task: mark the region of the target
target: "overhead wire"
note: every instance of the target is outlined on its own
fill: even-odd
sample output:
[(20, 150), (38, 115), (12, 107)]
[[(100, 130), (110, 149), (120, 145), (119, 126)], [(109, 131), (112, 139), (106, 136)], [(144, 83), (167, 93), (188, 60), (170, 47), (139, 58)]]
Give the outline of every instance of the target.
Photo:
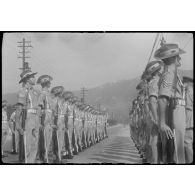
[(182, 49), (185, 49), (192, 39), (193, 38), (193, 34), (187, 42)]

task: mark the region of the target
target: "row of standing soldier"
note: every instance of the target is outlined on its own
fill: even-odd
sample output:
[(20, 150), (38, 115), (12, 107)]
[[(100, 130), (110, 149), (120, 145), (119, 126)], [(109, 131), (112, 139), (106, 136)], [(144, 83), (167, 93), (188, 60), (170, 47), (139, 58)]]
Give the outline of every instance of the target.
[(177, 44), (161, 43), (160, 47), (154, 54), (155, 60), (148, 63), (141, 77), (141, 81), (137, 86), (138, 94), (137, 98), (133, 100), (132, 107), (130, 111), (130, 121), (131, 135), (140, 153), (143, 158), (144, 162), (154, 164), (168, 164), (172, 163), (181, 164), (188, 164), (193, 162), (193, 76), (183, 76), (183, 81), (178, 73), (178, 69), (181, 65), (180, 61), (181, 59), (180, 55), (186, 52), (179, 48)]
[[(36, 73), (31, 72), (30, 70), (26, 70), (20, 75), (21, 79), (18, 83), (22, 83), (22, 88), (18, 94), (17, 103), (15, 106), (15, 110), (10, 118), (11, 130), (15, 138), (14, 141), (13, 152), (18, 154), (20, 163), (61, 163), (63, 159), (71, 159), (80, 152), (107, 137), (107, 115), (105, 112), (99, 111), (89, 105), (83, 103), (69, 91), (65, 91), (63, 86), (53, 87), (50, 92), (50, 86), (53, 79), (50, 75), (41, 75), (37, 80), (37, 84), (41, 85), (41, 91), (36, 90), (34, 86), (36, 83), (35, 77)], [(6, 142), (6, 137), (8, 134), (6, 126), (5, 132), (2, 137), (3, 137), (2, 150)], [(6, 108), (6, 101), (3, 101), (3, 107)]]

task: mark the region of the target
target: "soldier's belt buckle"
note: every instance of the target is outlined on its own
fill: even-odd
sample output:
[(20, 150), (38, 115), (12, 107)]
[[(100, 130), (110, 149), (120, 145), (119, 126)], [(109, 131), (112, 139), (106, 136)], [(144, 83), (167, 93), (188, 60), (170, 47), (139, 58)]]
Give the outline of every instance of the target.
[(185, 106), (185, 100), (181, 99), (177, 99), (176, 103), (179, 105), (184, 106)]
[(30, 113), (36, 114), (37, 112), (37, 110), (33, 109), (28, 109), (27, 112)]

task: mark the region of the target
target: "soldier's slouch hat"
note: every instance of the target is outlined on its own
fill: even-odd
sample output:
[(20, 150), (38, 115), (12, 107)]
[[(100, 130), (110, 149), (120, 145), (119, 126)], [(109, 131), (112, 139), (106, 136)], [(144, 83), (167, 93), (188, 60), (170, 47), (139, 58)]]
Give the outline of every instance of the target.
[(189, 76), (183, 76), (183, 83), (190, 82), (194, 83), (193, 82), (193, 77)]
[(154, 56), (155, 59), (160, 60), (161, 60), (172, 57), (186, 53), (185, 51), (179, 48), (178, 44), (168, 43), (164, 44), (162, 44), (162, 45), (159, 49), (155, 51)]
[(25, 81), (29, 78), (37, 74), (37, 73), (38, 72), (34, 73), (30, 70), (27, 70), (23, 72), (20, 74), (21, 80), (20, 78), (19, 84)]
[(63, 93), (64, 89), (64, 87), (62, 86), (55, 86), (57, 87), (53, 87), (51, 90), (51, 93), (55, 95), (55, 96), (59, 96)]
[(48, 75), (43, 75), (39, 77), (37, 81), (37, 84), (43, 84), (49, 82), (50, 82), (54, 79), (50, 76)]
[(7, 100), (2, 100), (2, 107), (6, 107), (8, 104)]

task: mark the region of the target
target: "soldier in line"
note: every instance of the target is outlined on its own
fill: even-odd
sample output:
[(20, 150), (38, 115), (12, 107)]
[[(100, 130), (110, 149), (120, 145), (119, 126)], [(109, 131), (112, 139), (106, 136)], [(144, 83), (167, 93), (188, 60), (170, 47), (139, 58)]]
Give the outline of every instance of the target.
[[(51, 89), (52, 98), (53, 112), (52, 126), (53, 128), (52, 137), (53, 141), (52, 146), (53, 144), (53, 150), (56, 158), (55, 158), (54, 162), (59, 163), (61, 163), (61, 143), (63, 146), (63, 141), (60, 140), (62, 139), (65, 137), (60, 137), (60, 134), (62, 134), (61, 130), (62, 131), (63, 131), (61, 127), (62, 127), (60, 122), (59, 124), (60, 118), (59, 120), (61, 112), (60, 105), (61, 97), (64, 91), (64, 87), (62, 86), (56, 86)], [(59, 144), (60, 142), (60, 146)]]
[(154, 57), (158, 60), (162, 60), (164, 67), (164, 71), (160, 80), (159, 87), (159, 124), (160, 128), (162, 145), (163, 153), (163, 163), (178, 163), (182, 164), (185, 163), (184, 141), (185, 135), (185, 123), (186, 119), (185, 110), (185, 100), (184, 87), (177, 70), (181, 65), (180, 61), (181, 59), (180, 54), (186, 53), (179, 48), (177, 44), (164, 44), (155, 52)]
[[(43, 155), (43, 162), (49, 163), (49, 151), (51, 150), (52, 138), (52, 130), (53, 132), (52, 123), (52, 99), (49, 88), (50, 88), (51, 84), (51, 82), (53, 79), (51, 76), (47, 75), (43, 75), (38, 78), (37, 83), (41, 85), (42, 89), (39, 96), (39, 106), (41, 107), (42, 113), (43, 114), (45, 115), (44, 119), (43, 123), (44, 121), (43, 133), (42, 131), (44, 138), (39, 140), (41, 141), (39, 142), (45, 142), (42, 144), (43, 148), (40, 148), (40, 153), (43, 149), (44, 154)], [(40, 146), (41, 144), (38, 146)]]
[(67, 106), (68, 108), (67, 102), (65, 102), (64, 96), (63, 94), (65, 93), (61, 93), (59, 96), (58, 103), (58, 128), (57, 132), (58, 144), (58, 155), (61, 156), (64, 154), (64, 151), (63, 151), (65, 147), (65, 117), (67, 110)]
[(73, 93), (69, 91), (67, 91), (63, 93), (64, 98), (65, 102), (66, 106), (67, 104), (66, 110), (65, 119), (64, 123), (65, 121), (65, 136), (64, 134), (65, 138), (64, 137), (65, 141), (65, 144), (64, 153), (63, 157), (68, 159), (72, 159), (73, 157), (71, 141), (71, 133), (69, 123), (70, 125), (69, 118), (70, 120), (70, 115), (69, 102), (72, 97), (73, 97)]
[(148, 119), (151, 123), (150, 139), (149, 143), (151, 150), (151, 162), (152, 164), (156, 164), (159, 163), (159, 158), (160, 160), (159, 153), (159, 138), (158, 121), (158, 93), (159, 89), (158, 88), (159, 84), (159, 80), (161, 75), (160, 71), (162, 66), (162, 62), (158, 61), (151, 61), (147, 66), (145, 71), (146, 73), (145, 74), (149, 75), (148, 79), (148, 86), (149, 106), (149, 111), (148, 116), (149, 114), (149, 119)]
[(85, 125), (86, 125), (85, 117), (85, 113), (84, 108), (85, 110), (86, 106), (84, 103), (81, 108), (79, 109), (81, 109), (81, 113), (82, 127), (81, 132), (82, 130), (82, 135), (81, 139), (82, 145), (82, 149), (86, 149), (87, 148), (86, 137)]
[(186, 122), (185, 137), (184, 141), (185, 151), (185, 163), (188, 164), (192, 163), (193, 161), (193, 77), (188, 76), (184, 76), (186, 77), (183, 77), (183, 81), (185, 88), (185, 98), (186, 104), (185, 108), (186, 112)]
[(38, 132), (39, 126), (39, 119), (40, 113), (41, 111), (39, 106), (38, 105), (38, 98), (39, 94), (37, 90), (33, 89), (36, 81), (34, 76), (38, 73), (34, 73), (29, 70), (25, 70), (20, 76), (21, 76), (21, 80), (18, 82), (23, 84), (23, 87), (19, 93), (18, 93), (16, 115), (16, 130), (19, 131), (19, 134), (23, 135), (24, 143), (25, 159), (25, 163), (36, 163), (36, 158), (38, 149), (39, 131)]
[(8, 101), (4, 100), (2, 102), (2, 140), (1, 144), (2, 142), (1, 149), (1, 154), (4, 158), (5, 155), (4, 154), (4, 148), (7, 141), (8, 137), (11, 132), (11, 129), (10, 131), (7, 115), (7, 102)]
[(82, 106), (82, 102), (78, 100), (79, 101), (75, 102), (75, 127), (76, 139), (78, 147), (78, 151), (81, 152), (82, 150), (82, 140), (81, 142), (82, 134), (82, 123), (81, 112), (80, 107)]
[(17, 132), (15, 127), (16, 125), (16, 109), (17, 105), (14, 105), (13, 107), (14, 111), (12, 113), (10, 117), (9, 124), (10, 122), (10, 127), (12, 131), (12, 154), (17, 154), (18, 152), (19, 143), (19, 139), (18, 130)]
[(85, 121), (84, 125), (85, 123), (84, 129), (85, 135), (86, 147), (89, 147), (90, 146), (89, 139), (89, 130), (88, 132), (89, 128), (89, 122), (88, 117), (89, 119), (89, 112), (88, 114), (90, 107), (91, 106), (87, 105), (86, 106), (84, 109), (84, 113)]
[(74, 155), (77, 155), (79, 151), (78, 150), (77, 140), (75, 130), (75, 117), (76, 119), (75, 110), (75, 103), (77, 100), (78, 99), (74, 96), (70, 99), (69, 100), (69, 116), (68, 123), (70, 134), (71, 144), (71, 148)]

